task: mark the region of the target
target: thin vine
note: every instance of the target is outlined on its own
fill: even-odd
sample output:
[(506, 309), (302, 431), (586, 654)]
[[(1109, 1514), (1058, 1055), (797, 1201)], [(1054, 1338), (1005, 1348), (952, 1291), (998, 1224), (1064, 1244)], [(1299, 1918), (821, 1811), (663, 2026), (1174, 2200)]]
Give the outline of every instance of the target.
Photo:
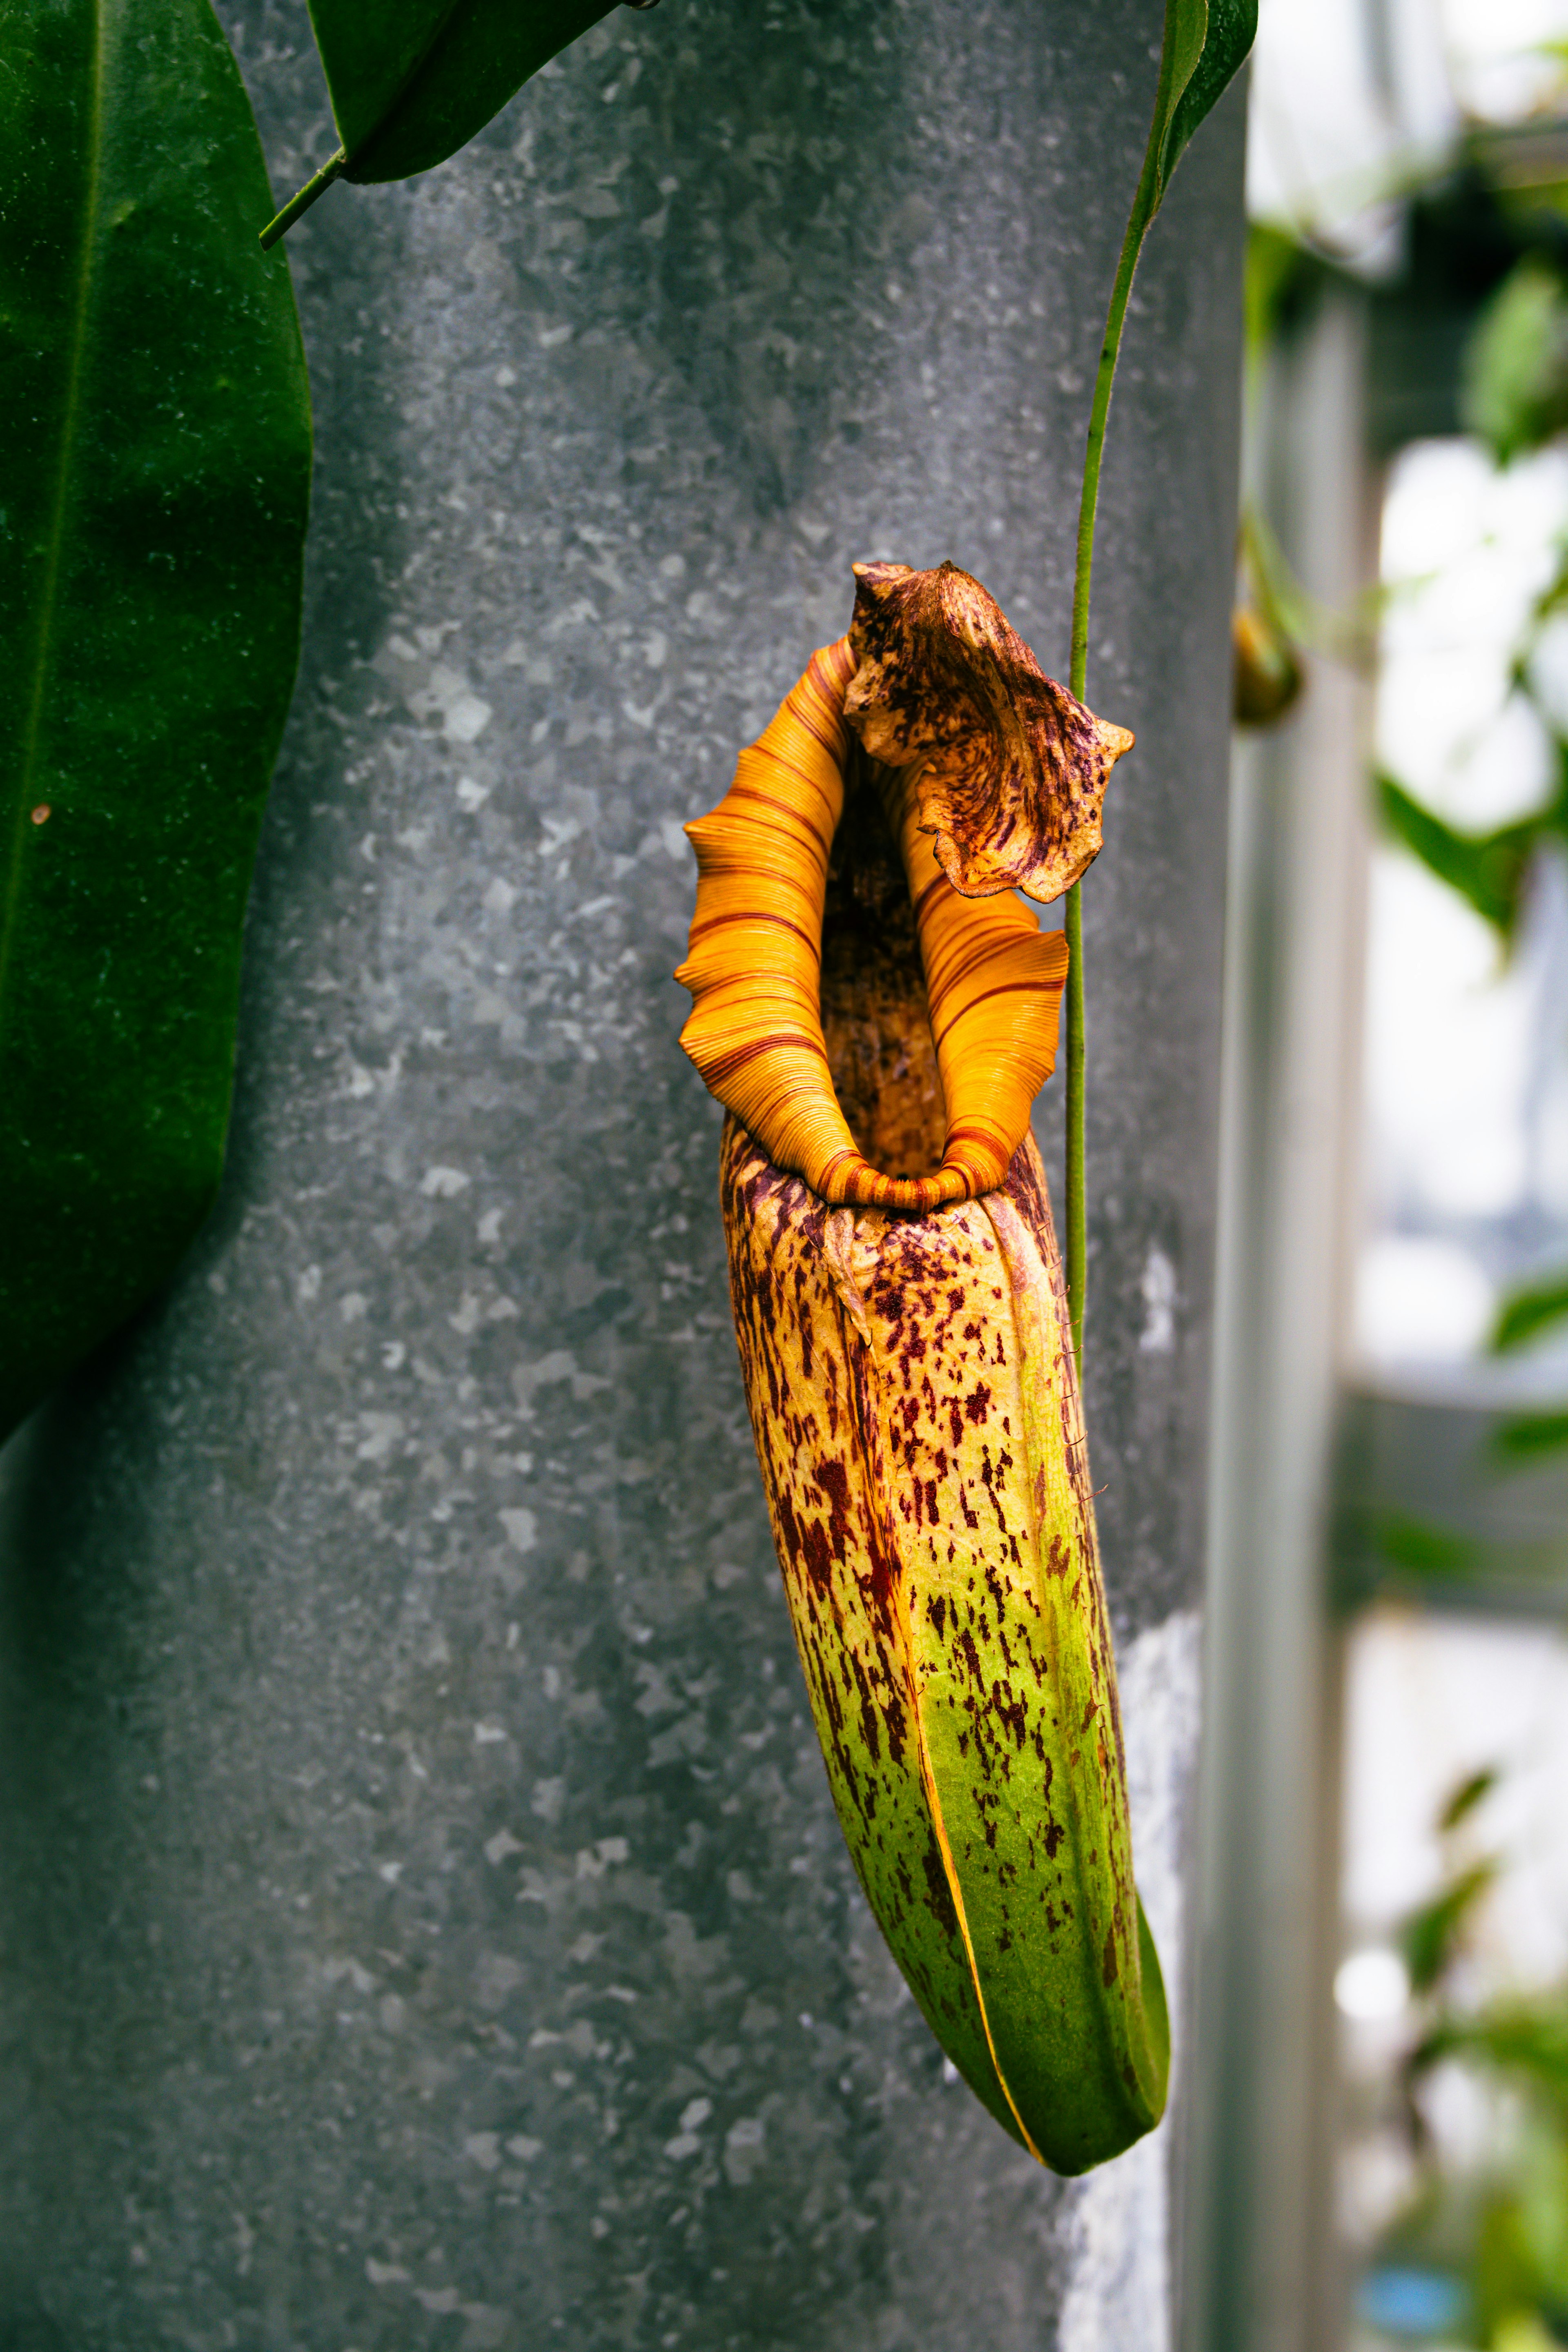
[[(1257, 0), (1166, 0), (1164, 36), (1153, 116), (1143, 163), (1121, 249), (1100, 354), (1087, 436), (1077, 540), (1069, 662), (1069, 690), (1079, 702), (1086, 699), (1089, 606), (1100, 476), (1113, 384), (1128, 305), (1142, 247), (1184, 144), (1236, 73), (1252, 42)], [(1085, 1163), (1085, 1082), (1086, 1000), (1080, 882), (1065, 895), (1065, 929), (1069, 958), (1065, 995), (1066, 1142), (1064, 1191), (1065, 1269), (1074, 1353), (1081, 1381), (1087, 1282), (1087, 1205)]]

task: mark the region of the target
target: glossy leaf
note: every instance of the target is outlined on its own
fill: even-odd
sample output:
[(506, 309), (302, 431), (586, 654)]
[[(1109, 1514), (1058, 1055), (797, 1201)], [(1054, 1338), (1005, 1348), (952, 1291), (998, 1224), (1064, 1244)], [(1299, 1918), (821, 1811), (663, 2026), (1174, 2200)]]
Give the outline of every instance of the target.
[(242, 924), (259, 817), (295, 670), (310, 457), (309, 387), (286, 265), (259, 254), (248, 229), (267, 184), (245, 89), (206, 0), (23, 0), (7, 10), (0, 105), (0, 375), (7, 423), (0, 446), (0, 646), (10, 683), (0, 716), (0, 1434), (166, 1278), (211, 1202), (218, 1181), (231, 1085)]
[(373, 8), (361, 0), (310, 0), (311, 17), (342, 145), (336, 154), (261, 234), (264, 245), (274, 241), (335, 177), (360, 183), (384, 183), (419, 173), (447, 159), (479, 131), (527, 79), (609, 11), (603, 0), (382, 0)]
[(1245, 61), (1257, 34), (1257, 0), (1167, 0), (1163, 56), (1171, 61), (1168, 77), (1163, 59), (1152, 142), (1157, 144), (1155, 206), (1162, 200), (1182, 152)]
[(1129, 286), (1142, 239), (1162, 203), (1181, 154), (1245, 61), (1257, 33), (1257, 0), (1166, 0), (1160, 71), (1143, 168), (1130, 218), (1121, 260)]
[(422, 172), (447, 159), (472, 138), (538, 69), (608, 12), (602, 0), (382, 0), (372, 9), (361, 0), (311, 0), (311, 16), (346, 159), (343, 176), (357, 182), (386, 182)]

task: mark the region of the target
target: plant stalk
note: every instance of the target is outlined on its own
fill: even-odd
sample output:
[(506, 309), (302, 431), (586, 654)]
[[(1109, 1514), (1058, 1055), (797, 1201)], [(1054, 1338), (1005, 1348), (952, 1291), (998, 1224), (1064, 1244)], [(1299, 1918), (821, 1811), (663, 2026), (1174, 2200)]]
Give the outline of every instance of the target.
[[(1152, 137), (1125, 232), (1107, 315), (1088, 427), (1077, 541), (1070, 648), (1069, 688), (1079, 701), (1086, 700), (1089, 606), (1100, 475), (1112, 389), (1127, 308), (1142, 245), (1157, 204), (1157, 141)], [(1065, 926), (1069, 958), (1066, 988), (1066, 1155), (1064, 1201), (1066, 1283), (1076, 1364), (1082, 1376), (1087, 1274), (1087, 1212), (1085, 1173), (1085, 980), (1082, 944), (1081, 884), (1074, 884), (1065, 898)]]
[(271, 248), (287, 231), (320, 197), (342, 172), (348, 160), (345, 149), (342, 146), (259, 233), (259, 243), (264, 250)]

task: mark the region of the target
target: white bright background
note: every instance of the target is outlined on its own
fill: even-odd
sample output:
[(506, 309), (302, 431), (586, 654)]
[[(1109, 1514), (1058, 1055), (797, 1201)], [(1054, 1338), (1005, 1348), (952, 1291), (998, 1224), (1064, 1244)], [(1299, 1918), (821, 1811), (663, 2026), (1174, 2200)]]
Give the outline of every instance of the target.
[(1562, 91), (1563, 66), (1540, 51), (1568, 35), (1568, 15), (1560, 0), (1261, 0), (1249, 99), (1248, 204), (1255, 217), (1290, 223), (1376, 270), (1395, 266), (1393, 198), (1441, 159), (1465, 120), (1508, 123), (1556, 105)]

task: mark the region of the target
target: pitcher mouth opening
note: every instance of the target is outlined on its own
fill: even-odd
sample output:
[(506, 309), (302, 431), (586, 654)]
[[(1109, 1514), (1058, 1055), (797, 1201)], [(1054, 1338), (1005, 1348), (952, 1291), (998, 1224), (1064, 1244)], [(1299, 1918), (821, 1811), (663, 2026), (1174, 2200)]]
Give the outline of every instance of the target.
[(948, 1121), (912, 901), (895, 838), (872, 764), (852, 737), (846, 751), (844, 809), (835, 835), (826, 879), (820, 971), (820, 1011), (830, 1084), (856, 1149), (870, 1167), (897, 1181), (926, 1184), (939, 1180), (948, 1148)]
[(1026, 1129), (1033, 1097), (1054, 1065), (1067, 948), (1014, 893), (1018, 882), (1044, 898), (1066, 889), (1097, 853), (1105, 778), (1131, 737), (1098, 720), (1046, 677), (983, 589), (951, 564), (929, 573), (859, 565), (851, 634), (817, 653), (761, 739), (741, 753), (733, 786), (717, 811), (688, 826), (700, 865), (689, 955), (677, 975), (695, 999), (680, 1040), (707, 1084), (781, 1168), (800, 1176), (827, 1202), (920, 1213), (995, 1189)]

